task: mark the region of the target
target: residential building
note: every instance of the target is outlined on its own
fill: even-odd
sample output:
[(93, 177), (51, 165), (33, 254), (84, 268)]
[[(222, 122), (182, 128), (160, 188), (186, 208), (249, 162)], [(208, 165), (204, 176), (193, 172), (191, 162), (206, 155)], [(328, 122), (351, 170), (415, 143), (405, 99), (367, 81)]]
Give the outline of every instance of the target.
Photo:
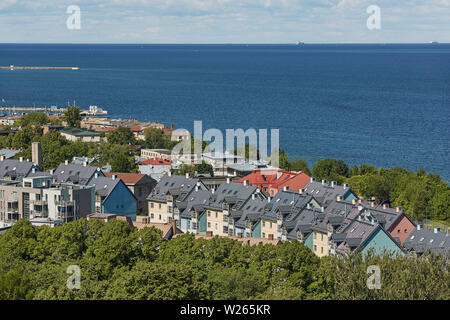
[(210, 152), (206, 153), (203, 153), (200, 159), (213, 167), (214, 176), (227, 176), (227, 165), (232, 164), (244, 163), (245, 161), (244, 159), (238, 156), (228, 152), (223, 153), (221, 152)]
[(149, 176), (153, 179), (157, 181), (160, 181), (161, 177), (168, 173), (170, 171), (171, 167), (171, 161), (166, 160), (159, 158), (151, 158), (139, 162), (138, 166), (140, 174), (144, 174)]
[(326, 207), (328, 203), (335, 200), (338, 196), (342, 197), (343, 201), (351, 202), (353, 199), (357, 199), (357, 195), (350, 189), (349, 184), (346, 183), (341, 186), (334, 181), (330, 183), (325, 179), (320, 182), (315, 181), (315, 177), (311, 177), (309, 183), (304, 187), (302, 192), (304, 192), (313, 196), (314, 196), (317, 201)]
[(76, 184), (87, 185), (92, 179), (95, 175), (100, 176), (104, 176), (103, 172), (97, 167), (89, 166), (86, 160), (82, 165), (78, 164), (70, 163), (66, 159), (65, 163), (61, 163), (55, 171), (51, 171), (52, 176), (55, 183), (61, 183), (70, 182)]
[(20, 180), (24, 177), (28, 176), (33, 170), (40, 171), (39, 167), (33, 163), (29, 161), (25, 161), (21, 156), (19, 160), (9, 159), (4, 159), (0, 158), (0, 179), (13, 181), (16, 180)]
[(98, 173), (95, 173), (93, 178), (89, 181), (88, 185), (94, 186), (96, 195), (95, 202), (95, 213), (109, 213), (127, 217), (134, 221), (136, 220), (137, 206), (137, 200), (134, 195), (121, 179), (114, 175), (110, 178), (103, 176)]
[(182, 129), (177, 129), (172, 131), (171, 138), (172, 141), (178, 141), (189, 140), (191, 136), (191, 134), (188, 130)]
[(169, 223), (173, 220), (177, 220), (177, 226), (181, 227), (181, 221), (179, 208), (175, 206), (175, 201), (184, 202), (187, 198), (196, 188), (199, 190), (207, 190), (207, 189), (198, 178), (191, 178), (188, 173), (184, 176), (178, 175), (173, 175), (169, 172), (162, 177), (155, 187), (152, 192), (147, 198), (148, 202), (149, 222), (164, 223)]
[(134, 195), (137, 200), (136, 202), (137, 212), (138, 215), (143, 215), (148, 216), (148, 209), (147, 198), (150, 194), (157, 182), (149, 176), (144, 174), (130, 173), (125, 173), (105, 172), (104, 175), (109, 178), (112, 178), (114, 175), (123, 181), (128, 188)]
[(7, 149), (3, 148), (5, 149), (0, 149), (0, 159), (6, 160), (4, 159), (13, 159), (16, 154), (20, 152), (20, 150), (11, 149)]
[(161, 159), (169, 161), (171, 161), (171, 150), (165, 149), (141, 149), (141, 157), (147, 159)]
[(437, 227), (432, 230), (423, 228), (419, 223), (416, 228), (410, 233), (406, 239), (403, 244), (406, 250), (415, 256), (423, 255), (429, 252), (436, 255), (443, 255), (449, 257), (450, 253), (450, 237), (448, 228), (446, 232), (442, 232)]
[(289, 190), (298, 191), (306, 186), (310, 182), (310, 177), (302, 171), (298, 172), (292, 172), (281, 170), (263, 169), (253, 171), (253, 172), (248, 175), (236, 181), (239, 182), (247, 181), (251, 185), (256, 186), (263, 192), (267, 194), (272, 197), (276, 195), (278, 191), (286, 187)]
[(68, 127), (61, 130), (60, 131), (61, 135), (65, 137), (67, 139), (71, 141), (94, 142), (100, 142), (100, 134), (96, 132), (91, 131), (80, 128), (70, 128)]

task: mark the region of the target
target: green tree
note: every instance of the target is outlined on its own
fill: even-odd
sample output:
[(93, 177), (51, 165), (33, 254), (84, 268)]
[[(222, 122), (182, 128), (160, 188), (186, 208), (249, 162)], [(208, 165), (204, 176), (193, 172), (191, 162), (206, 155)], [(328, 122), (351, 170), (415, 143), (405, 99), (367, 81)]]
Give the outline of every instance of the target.
[(319, 180), (326, 179), (330, 181), (336, 181), (340, 184), (342, 184), (349, 173), (349, 169), (345, 162), (341, 160), (331, 159), (327, 158), (325, 159), (321, 159), (317, 161), (313, 168), (313, 176)]
[(127, 173), (132, 172), (135, 168), (135, 166), (134, 157), (129, 157), (121, 153), (122, 154), (117, 154), (111, 161), (111, 167), (113, 172), (120, 172)]
[(306, 159), (302, 158), (295, 158), (289, 161), (289, 169), (292, 171), (302, 171), (308, 175), (310, 176), (311, 175), (311, 171), (310, 170), (307, 162)]
[(72, 106), (67, 108), (67, 109), (64, 113), (63, 120), (67, 122), (68, 127), (80, 127), (81, 119), (81, 112), (80, 108), (75, 106)]
[(133, 144), (136, 142), (133, 134), (130, 128), (126, 127), (119, 127), (119, 128), (115, 130), (110, 132), (106, 135), (108, 142), (108, 143), (124, 145), (129, 144)]

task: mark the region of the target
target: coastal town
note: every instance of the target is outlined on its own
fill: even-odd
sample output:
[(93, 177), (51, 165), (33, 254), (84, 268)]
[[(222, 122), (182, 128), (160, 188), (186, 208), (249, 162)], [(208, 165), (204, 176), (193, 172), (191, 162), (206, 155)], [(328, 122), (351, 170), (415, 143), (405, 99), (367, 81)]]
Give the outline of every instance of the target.
[[(0, 150), (0, 233), (4, 233), (21, 219), (27, 219), (35, 226), (48, 226), (54, 228), (79, 219), (122, 220), (137, 229), (152, 227), (160, 230), (163, 239), (170, 240), (186, 233), (193, 234), (197, 238), (210, 239), (214, 237), (229, 238), (246, 245), (275, 244), (296, 240), (301, 242), (318, 257), (387, 252), (408, 256), (419, 256), (429, 252), (436, 255), (449, 253), (450, 241), (448, 229), (428, 228), (412, 218), (399, 206), (393, 206), (374, 197), (365, 199), (357, 194), (347, 183), (318, 179), (303, 171), (286, 170), (272, 166), (265, 160), (251, 161), (232, 152), (204, 152), (200, 155), (193, 154), (173, 155), (170, 149), (129, 146), (133, 153), (137, 172), (113, 172), (111, 165), (96, 166), (96, 159), (85, 154), (66, 159), (53, 169), (45, 170), (43, 166), (43, 152), (41, 142), (32, 142), (31, 160), (20, 156), (21, 149), (7, 148)], [(159, 123), (97, 117), (83, 117), (78, 126), (69, 126), (62, 115), (49, 115), (48, 119), (57, 119), (61, 124), (49, 123), (40, 125), (43, 134), (57, 130), (67, 141), (100, 144), (107, 143), (108, 133), (126, 127), (137, 140), (144, 140), (146, 129), (157, 128), (173, 143), (191, 139), (190, 132)], [(15, 123), (21, 119), (21, 114), (0, 118), (3, 128), (0, 133), (3, 137), (21, 130)], [(179, 169), (199, 162), (210, 166), (211, 172), (187, 172), (181, 175)]]

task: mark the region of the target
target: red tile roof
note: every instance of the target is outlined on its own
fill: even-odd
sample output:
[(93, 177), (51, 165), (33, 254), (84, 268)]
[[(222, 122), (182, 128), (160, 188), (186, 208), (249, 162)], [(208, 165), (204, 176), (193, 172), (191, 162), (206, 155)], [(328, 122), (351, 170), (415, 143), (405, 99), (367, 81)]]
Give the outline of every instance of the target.
[(139, 164), (142, 165), (171, 165), (171, 161), (166, 160), (159, 158), (151, 158), (140, 162)]
[(310, 177), (302, 171), (298, 172), (292, 172), (281, 170), (256, 170), (248, 175), (236, 181), (237, 182), (242, 183), (247, 180), (250, 185), (261, 187), (260, 188), (264, 187), (277, 189), (277, 190), (281, 189), (285, 186), (288, 186), (290, 190), (298, 190), (305, 187), (308, 183), (310, 181)]
[(137, 183), (144, 177), (145, 177), (145, 174), (131, 173), (122, 173), (108, 172), (104, 172), (105, 176), (109, 178), (110, 178), (114, 175), (115, 175), (119, 178), (127, 185), (133, 185)]

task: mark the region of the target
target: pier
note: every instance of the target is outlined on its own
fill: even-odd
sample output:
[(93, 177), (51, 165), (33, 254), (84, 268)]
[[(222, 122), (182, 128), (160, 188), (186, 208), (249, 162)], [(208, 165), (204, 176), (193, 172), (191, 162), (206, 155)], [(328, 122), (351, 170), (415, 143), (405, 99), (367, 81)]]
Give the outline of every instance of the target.
[[(42, 107), (0, 107), (0, 111), (9, 111), (16, 112), (20, 111), (31, 112), (44, 112), (59, 113), (63, 113), (68, 109), (66, 108)], [(86, 116), (88, 116), (107, 115), (107, 111), (97, 107), (98, 108), (92, 108), (92, 106), (87, 110), (81, 110), (81, 115)]]
[(81, 68), (77, 67), (52, 67), (40, 66), (42, 67), (34, 66), (17, 66), (11, 65), (9, 66), (0, 66), (0, 70), (78, 70)]

